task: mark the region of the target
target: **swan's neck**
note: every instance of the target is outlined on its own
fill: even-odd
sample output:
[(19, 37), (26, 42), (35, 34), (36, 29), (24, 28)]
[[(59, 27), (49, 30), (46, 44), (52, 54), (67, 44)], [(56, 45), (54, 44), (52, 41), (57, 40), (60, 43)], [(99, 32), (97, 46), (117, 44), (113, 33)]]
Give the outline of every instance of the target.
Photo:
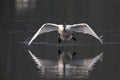
[(59, 33), (59, 34), (63, 35), (67, 32), (65, 27), (61, 26), (58, 31)]
[(66, 27), (61, 26), (63, 27), (59, 28), (64, 32), (66, 32)]
[(63, 27), (63, 31), (66, 32), (66, 27)]

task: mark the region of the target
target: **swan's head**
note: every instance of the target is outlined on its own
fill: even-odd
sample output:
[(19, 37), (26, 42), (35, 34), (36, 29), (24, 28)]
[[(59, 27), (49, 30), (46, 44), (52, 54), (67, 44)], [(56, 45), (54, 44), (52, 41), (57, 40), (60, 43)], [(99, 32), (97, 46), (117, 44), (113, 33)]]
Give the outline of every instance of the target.
[(63, 27), (65, 31), (66, 25), (67, 27), (66, 23), (63, 23)]
[(63, 23), (63, 27), (66, 27), (66, 23)]

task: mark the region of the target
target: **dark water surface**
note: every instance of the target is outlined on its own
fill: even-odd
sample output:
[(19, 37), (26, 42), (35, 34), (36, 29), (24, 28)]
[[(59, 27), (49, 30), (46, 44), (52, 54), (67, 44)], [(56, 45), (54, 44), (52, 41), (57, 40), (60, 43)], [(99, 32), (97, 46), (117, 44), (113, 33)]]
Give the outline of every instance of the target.
[[(94, 0), (90, 1), (84, 0), (73, 1), (65, 0), (37, 0), (14, 0), (8, 1), (10, 0), (5, 0), (0, 3), (0, 60), (0, 80), (120, 80), (120, 62), (119, 64), (120, 58), (120, 18), (119, 14), (120, 14), (119, 8), (120, 0)], [(29, 48), (26, 45), (30, 39), (31, 39), (35, 32), (39, 29), (41, 25), (48, 22), (51, 22), (59, 24), (64, 23), (71, 24), (84, 22), (89, 24), (92, 29), (99, 35), (103, 35), (103, 44), (100, 44), (96, 39), (91, 36), (77, 33), (75, 33), (75, 37), (78, 38), (76, 42), (72, 41), (66, 42), (62, 42), (61, 44), (57, 44), (58, 36), (57, 32), (46, 33), (41, 35), (33, 42)], [(61, 73), (61, 68), (58, 67), (58, 61), (59, 61), (58, 57), (59, 49), (63, 53), (72, 53), (76, 51), (75, 60), (68, 63)], [(45, 65), (40, 66), (40, 62)], [(88, 68), (88, 64), (93, 66)]]

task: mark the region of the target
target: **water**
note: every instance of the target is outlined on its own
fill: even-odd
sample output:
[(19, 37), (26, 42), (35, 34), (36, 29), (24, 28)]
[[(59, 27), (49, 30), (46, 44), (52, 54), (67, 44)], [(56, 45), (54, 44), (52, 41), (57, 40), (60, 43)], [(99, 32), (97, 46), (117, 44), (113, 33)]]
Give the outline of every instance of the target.
[[(101, 45), (96, 44), (92, 45), (83, 44), (77, 45), (72, 44), (61, 45), (54, 43), (55, 44), (54, 46), (52, 42), (52, 45), (48, 42), (44, 44), (32, 44), (28, 52), (28, 49), (25, 44), (17, 42), (8, 41), (6, 42), (2, 41), (1, 44), (2, 55), (1, 58), (2, 65), (1, 69), (3, 77), (4, 79), (8, 80), (8, 78), (15, 79), (29, 79), (34, 80), (34, 79), (38, 80), (40, 79), (44, 80), (49, 79), (51, 80), (56, 79), (71, 79), (76, 80), (83, 79), (87, 80), (91, 79), (95, 80), (100, 78), (101, 79), (105, 80), (107, 78), (112, 78), (111, 80), (116, 77), (119, 79), (119, 65), (120, 64), (116, 63), (119, 59), (119, 55), (116, 53), (120, 50), (118, 48), (120, 45), (118, 44), (106, 44), (108, 43), (103, 44), (102, 48), (101, 49)], [(68, 65), (63, 71), (64, 67), (61, 71), (58, 67), (58, 52), (59, 48), (62, 52), (68, 52), (72, 53), (76, 51), (77, 55), (76, 53), (75, 59), (72, 63), (72, 61), (69, 63), (67, 63), (72, 65), (70, 66)], [(83, 65), (89, 63), (94, 66), (92, 66), (89, 68), (85, 66)], [(42, 64), (38, 63), (40, 62), (44, 63)], [(6, 78), (3, 76), (7, 76), (7, 78)], [(38, 42), (36, 43), (40, 43), (42, 42)], [(12, 36), (7, 37), (10, 38), (10, 37)], [(68, 46), (68, 48), (65, 47)], [(30, 53), (31, 51), (31, 55)], [(101, 55), (102, 53), (102, 57)]]
[[(119, 5), (120, 1), (119, 0), (101, 1), (94, 0), (92, 1), (83, 0), (73, 1), (67, 1), (61, 0), (57, 2), (56, 0), (51, 1), (43, 0), (20, 0), (24, 2), (19, 2), (19, 0), (12, 0), (10, 1), (6, 0), (1, 2), (0, 15), (0, 80), (55, 80), (110, 80), (120, 80), (119, 73), (120, 75), (120, 63), (119, 65), (120, 57), (120, 35), (119, 37), (120, 31)], [(30, 39), (31, 39), (35, 32), (39, 29), (41, 25), (48, 22), (57, 23), (59, 24), (64, 23), (71, 24), (84, 22), (89, 24), (92, 29), (100, 36), (103, 35), (103, 42), (102, 46), (96, 39), (91, 36), (82, 34), (75, 33), (75, 37), (78, 38), (76, 42), (72, 41), (57, 43), (58, 39), (58, 35), (57, 32), (46, 33), (41, 35), (33, 42), (29, 48), (26, 45)], [(66, 63), (65, 67), (61, 68), (58, 67), (59, 55), (59, 49), (63, 53), (77, 53), (74, 58), (74, 59), (67, 63)], [(43, 6), (48, 5), (45, 7)]]
[[(77, 60), (70, 60), (69, 62), (65, 63), (65, 67), (61, 67), (59, 61), (61, 60), (59, 59), (55, 61), (56, 60), (50, 60), (40, 59), (33, 54), (29, 49), (28, 51), (29, 53), (32, 58), (37, 65), (37, 68), (41, 70), (39, 70), (40, 74), (42, 74), (41, 76), (49, 78), (86, 78), (88, 75), (90, 70), (91, 72), (93, 68), (93, 67), (97, 61), (101, 60), (103, 56), (103, 53), (102, 52), (98, 55), (95, 57), (89, 59)], [(66, 54), (69, 52), (64, 52), (61, 54)], [(57, 52), (56, 54), (58, 54)]]

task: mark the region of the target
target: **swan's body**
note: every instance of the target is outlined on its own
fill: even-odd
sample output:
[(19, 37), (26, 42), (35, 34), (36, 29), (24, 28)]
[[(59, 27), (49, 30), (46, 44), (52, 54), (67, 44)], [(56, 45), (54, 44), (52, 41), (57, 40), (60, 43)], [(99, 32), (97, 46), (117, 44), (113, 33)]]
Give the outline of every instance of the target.
[(72, 40), (70, 39), (76, 40), (73, 35), (74, 32), (78, 32), (91, 35), (97, 39), (102, 43), (102, 41), (92, 29), (85, 23), (83, 23), (71, 25), (61, 24), (63, 25), (59, 24), (61, 25), (50, 23), (45, 23), (47, 24), (43, 24), (43, 25), (35, 34), (29, 42), (28, 45), (30, 45), (35, 38), (39, 35), (44, 33), (54, 31), (58, 31), (59, 35), (59, 42), (61, 42), (61, 40)]

